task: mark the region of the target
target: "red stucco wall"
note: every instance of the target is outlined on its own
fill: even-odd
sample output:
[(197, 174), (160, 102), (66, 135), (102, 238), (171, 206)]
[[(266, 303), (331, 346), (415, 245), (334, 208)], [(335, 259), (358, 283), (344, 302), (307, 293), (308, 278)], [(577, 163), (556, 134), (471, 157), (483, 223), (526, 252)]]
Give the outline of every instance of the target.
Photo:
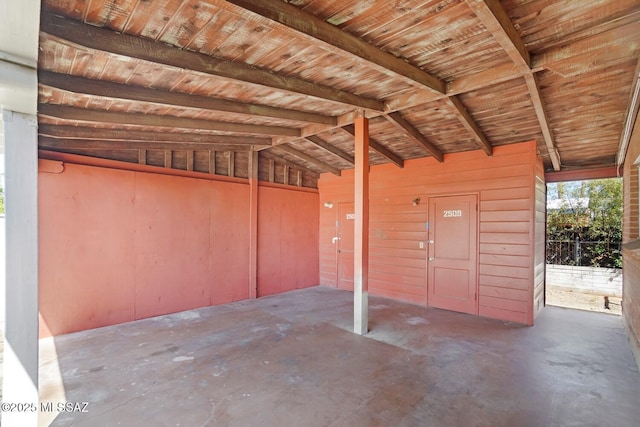
[[(55, 167), (42, 167), (39, 176), (40, 336), (56, 335), (200, 307), (246, 299), (249, 295), (249, 223), (250, 205), (248, 181), (227, 182), (122, 170), (65, 163), (62, 173)], [(280, 189), (261, 191), (258, 215), (267, 227), (277, 227), (259, 237), (258, 264), (262, 266), (258, 287), (265, 283), (265, 294), (318, 284), (317, 251), (317, 221), (302, 221), (301, 215), (317, 212), (318, 194)], [(303, 245), (295, 236), (303, 236), (310, 246)], [(283, 268), (281, 275), (276, 278), (271, 271)], [(279, 236), (285, 237), (284, 244), (277, 240)], [(293, 206), (298, 207), (296, 212), (287, 211)]]

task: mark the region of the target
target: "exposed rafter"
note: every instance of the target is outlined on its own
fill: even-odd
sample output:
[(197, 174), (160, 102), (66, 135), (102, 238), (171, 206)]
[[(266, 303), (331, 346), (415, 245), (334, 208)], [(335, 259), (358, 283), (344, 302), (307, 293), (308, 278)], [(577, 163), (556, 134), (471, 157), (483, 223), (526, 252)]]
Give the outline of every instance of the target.
[(291, 155), (299, 158), (321, 169), (322, 170), (330, 172), (335, 175), (341, 176), (341, 170), (317, 159), (303, 152), (288, 145), (278, 145), (277, 149), (285, 152)]
[(561, 162), (547, 114), (545, 105), (541, 95), (537, 81), (531, 69), (531, 60), (530, 55), (510, 20), (498, 0), (466, 0), (467, 3), (511, 59), (521, 72), (525, 79), (538, 120), (553, 167), (557, 171), (561, 169)]
[(559, 153), (556, 147), (552, 131), (550, 126), (546, 108), (541, 96), (539, 87), (536, 76), (533, 74), (528, 74), (524, 76), (531, 98), (544, 138), (545, 142), (554, 170), (558, 172), (561, 168), (561, 162)]
[[(491, 145), (484, 134), (475, 121), (471, 116), (458, 97), (453, 96), (444, 100), (450, 105), (456, 116), (463, 125), (476, 141), (482, 150), (489, 156), (493, 155), (493, 150)], [(392, 114), (398, 114), (397, 112)]]
[(341, 150), (326, 142), (317, 136), (310, 136), (303, 139), (311, 143), (328, 152), (344, 160), (353, 165), (355, 162), (354, 156), (351, 155)]
[(271, 141), (267, 138), (252, 137), (246, 136), (216, 135), (193, 133), (161, 132), (142, 131), (129, 129), (109, 129), (72, 126), (40, 124), (37, 131), (40, 135), (63, 139), (78, 139), (100, 141), (112, 141), (157, 142), (207, 144), (236, 145), (270, 146)]
[(276, 126), (254, 125), (198, 119), (170, 116), (161, 116), (139, 113), (130, 113), (99, 110), (91, 110), (75, 107), (47, 104), (40, 104), (38, 108), (39, 114), (62, 119), (84, 122), (104, 122), (120, 124), (161, 127), (170, 127), (186, 129), (197, 129), (214, 131), (244, 133), (254, 134), (273, 135), (300, 136), (300, 130), (296, 128), (291, 128)]
[[(373, 138), (369, 137), (369, 147), (374, 151), (399, 167), (402, 168), (404, 167), (404, 160), (400, 156), (389, 149), (383, 145)], [(352, 136), (355, 137), (355, 125), (347, 125), (342, 127), (343, 131), (344, 130)]]
[(246, 64), (228, 61), (210, 56), (179, 49), (165, 44), (84, 24), (73, 20), (45, 13), (41, 19), (41, 31), (80, 46), (146, 61), (181, 68), (188, 68), (195, 71), (232, 80), (241, 81), (323, 99), (362, 108), (380, 111), (384, 108), (383, 103), (377, 100), (363, 97), (294, 77), (279, 75)]
[(499, 0), (466, 0), (467, 4), (487, 29), (493, 36), (514, 63), (524, 71), (529, 71), (530, 67), (530, 55), (508, 16), (500, 4)]
[(427, 87), (439, 93), (445, 93), (445, 83), (439, 79), (410, 64), (402, 59), (365, 42), (361, 39), (348, 33), (325, 21), (294, 6), (279, 0), (226, 0), (229, 2), (259, 15), (284, 25), (316, 40), (320, 40), (331, 49), (338, 49), (349, 53), (377, 66), (386, 72), (390, 71)]
[(440, 162), (444, 161), (443, 153), (432, 143), (417, 129), (410, 123), (398, 112), (394, 112), (384, 116), (392, 124), (402, 131), (414, 141), (427, 150), (434, 158)]
[(269, 117), (295, 121), (332, 125), (337, 125), (337, 119), (331, 116), (327, 116), (263, 105), (249, 104), (214, 98), (158, 89), (154, 89), (80, 77), (44, 71), (40, 71), (38, 75), (39, 83), (51, 87), (75, 93), (159, 104), (193, 108), (232, 113), (255, 116)]
[[(595, 34), (570, 44), (559, 46), (532, 57), (532, 69), (535, 71), (543, 69), (549, 69), (566, 76), (577, 74), (587, 71), (593, 71), (611, 66), (612, 62), (619, 58), (632, 57), (638, 53), (637, 36), (640, 32), (640, 12), (634, 14), (635, 20), (620, 26), (601, 33)], [(582, 57), (589, 61), (578, 60)]]

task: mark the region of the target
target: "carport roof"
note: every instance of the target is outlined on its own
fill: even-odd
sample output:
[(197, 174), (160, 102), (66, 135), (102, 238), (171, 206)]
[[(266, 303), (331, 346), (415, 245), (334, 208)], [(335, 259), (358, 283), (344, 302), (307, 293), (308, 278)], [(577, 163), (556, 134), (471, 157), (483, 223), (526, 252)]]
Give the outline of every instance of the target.
[(41, 20), (39, 70), (39, 145), (43, 149), (137, 162), (140, 152), (192, 151), (260, 152), (265, 156), (314, 174), (353, 168), (353, 118), (361, 114), (370, 118), (371, 164), (394, 162), (401, 167), (403, 160), (431, 156), (442, 162), (444, 154), (480, 149), (490, 156), (494, 147), (535, 139), (546, 170), (564, 171), (612, 167), (636, 116), (638, 77), (640, 73), (640, 2), (636, 0), (592, 0), (570, 1), (532, 0), (290, 0), (44, 0)]

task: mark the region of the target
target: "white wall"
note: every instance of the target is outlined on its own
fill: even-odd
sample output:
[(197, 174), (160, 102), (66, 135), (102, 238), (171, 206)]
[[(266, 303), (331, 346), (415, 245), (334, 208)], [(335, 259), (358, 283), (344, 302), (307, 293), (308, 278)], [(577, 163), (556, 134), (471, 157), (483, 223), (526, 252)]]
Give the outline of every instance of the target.
[(546, 280), (547, 286), (552, 286), (575, 291), (597, 295), (616, 297), (622, 297), (622, 269), (616, 269), (555, 265), (547, 264), (546, 269)]

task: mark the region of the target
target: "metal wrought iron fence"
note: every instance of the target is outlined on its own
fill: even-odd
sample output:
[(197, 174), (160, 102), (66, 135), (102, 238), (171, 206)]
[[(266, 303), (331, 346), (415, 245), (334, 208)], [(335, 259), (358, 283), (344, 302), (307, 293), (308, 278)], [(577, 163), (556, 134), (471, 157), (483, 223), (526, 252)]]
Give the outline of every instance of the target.
[(582, 241), (576, 239), (574, 240), (548, 240), (546, 247), (546, 259), (548, 264), (582, 266), (589, 266), (609, 268), (621, 268), (621, 242), (593, 241)]

